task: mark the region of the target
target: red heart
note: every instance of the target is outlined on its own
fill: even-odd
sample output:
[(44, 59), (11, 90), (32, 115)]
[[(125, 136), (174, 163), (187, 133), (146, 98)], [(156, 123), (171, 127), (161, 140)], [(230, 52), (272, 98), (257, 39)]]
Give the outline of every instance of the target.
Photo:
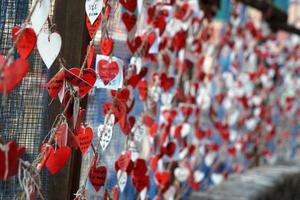
[(122, 5), (124, 7), (131, 12), (134, 12), (136, 10), (137, 4), (137, 0), (119, 0), (119, 1)]
[(90, 181), (95, 189), (97, 193), (100, 189), (105, 183), (107, 174), (107, 170), (105, 166), (96, 167), (95, 163), (90, 170), (89, 173), (89, 175)]
[(142, 37), (139, 36), (135, 37), (135, 39), (131, 41), (128, 39), (127, 40), (127, 44), (132, 53), (134, 54), (139, 47), (141, 46), (142, 42), (141, 38)]
[(68, 134), (68, 125), (67, 123), (63, 123), (61, 124), (57, 127), (57, 129), (55, 135), (56, 145), (57, 143), (59, 147), (61, 147), (66, 146), (67, 142)]
[(127, 102), (128, 99), (130, 95), (130, 92), (128, 88), (123, 88), (123, 89), (117, 92), (113, 90), (112, 89), (111, 93), (114, 98), (116, 94), (117, 95), (117, 99), (123, 102)]
[(166, 171), (162, 171), (160, 172), (155, 172), (155, 179), (159, 185), (159, 186), (163, 186), (163, 187), (167, 185), (170, 179), (170, 172)]
[(138, 84), (138, 89), (139, 95), (141, 100), (144, 101), (147, 99), (148, 91), (148, 85), (147, 80), (141, 80)]
[(133, 164), (131, 160), (131, 153), (129, 152), (125, 152), (124, 154), (120, 155), (117, 161), (116, 162), (116, 171), (120, 170), (125, 171), (129, 172), (127, 170), (131, 163)]
[(122, 14), (122, 21), (123, 21), (128, 32), (130, 32), (132, 30), (136, 23), (137, 19), (137, 18), (134, 14), (130, 14), (126, 12)]
[(54, 152), (54, 150), (53, 146), (47, 144), (43, 144), (41, 148), (41, 153), (43, 153), (43, 157), (41, 161), (38, 166), (39, 169), (42, 169), (45, 165), (50, 155), (50, 154)]
[(93, 132), (92, 128), (88, 127), (80, 127), (78, 134), (76, 137), (77, 142), (82, 153), (83, 154), (85, 154), (88, 149), (90, 146), (92, 142), (93, 138)]
[(132, 179), (133, 184), (138, 192), (141, 192), (145, 187), (149, 187), (150, 183), (150, 179), (148, 175), (144, 175), (146, 176), (134, 177)]
[(87, 51), (88, 54), (87, 57), (88, 55), (87, 60), (87, 68), (92, 68), (93, 64), (94, 64), (95, 56), (95, 48), (93, 46), (89, 45), (88, 45), (87, 49), (88, 53)]
[[(7, 180), (7, 178), (13, 176), (17, 174), (19, 167), (19, 159), (25, 151), (25, 148), (23, 147), (18, 147), (18, 146), (15, 141), (11, 141), (1, 147), (0, 145), (0, 180)], [(8, 168), (8, 169), (6, 168), (7, 166)], [(7, 153), (6, 151), (7, 149)]]
[(153, 23), (155, 27), (159, 29), (159, 34), (162, 35), (166, 27), (167, 23), (166, 24), (166, 19), (164, 15), (159, 15), (159, 17), (158, 15)]
[(101, 13), (92, 25), (91, 22), (90, 22), (88, 17), (86, 15), (86, 24), (90, 37), (93, 38), (98, 29), (99, 28), (102, 21), (102, 16)]
[[(28, 70), (29, 66), (29, 62), (28, 61), (21, 58), (20, 58), (8, 65), (6, 64), (3, 69), (4, 70), (0, 71), (0, 75), (2, 76), (2, 79), (0, 79), (0, 92), (4, 93), (8, 93), (16, 87), (22, 80), (26, 74)], [(0, 56), (0, 66), (2, 66), (5, 61), (5, 58), (2, 56)]]
[(176, 7), (174, 15), (177, 19), (182, 20), (183, 20), (183, 19), (186, 15), (188, 11), (189, 7), (188, 3), (183, 3), (183, 5), (180, 5), (176, 6)]
[(155, 172), (157, 168), (158, 161), (160, 160), (160, 157), (156, 155), (157, 156), (152, 156), (150, 159), (150, 166), (153, 172)]
[[(16, 26), (12, 28), (13, 39), (16, 43), (16, 41), (19, 36), (16, 46), (21, 58), (26, 59), (30, 54), (34, 48), (36, 44), (37, 38), (35, 33), (33, 29), (31, 28), (26, 28), (22, 30), (21, 29), (21, 28)], [(20, 36), (18, 35), (21, 34)]]
[(56, 73), (54, 77), (47, 83), (47, 89), (49, 94), (52, 98), (56, 98), (58, 95), (63, 86), (64, 80), (64, 71), (62, 68), (60, 71)]
[(186, 32), (182, 30), (180, 31), (178, 31), (173, 38), (172, 41), (173, 46), (178, 50), (184, 48), (184, 47), (186, 43), (187, 32)]
[(172, 77), (166, 77), (168, 76), (164, 73), (163, 73), (160, 78), (161, 82), (160, 86), (162, 87), (165, 92), (166, 92), (172, 88), (175, 82), (175, 79)]
[(100, 46), (101, 52), (103, 55), (107, 55), (107, 56), (111, 54), (113, 49), (113, 40), (110, 38), (103, 38), (100, 42)]
[(176, 150), (176, 144), (173, 142), (169, 142), (167, 146), (166, 147), (166, 155), (171, 158), (174, 154)]
[(186, 105), (180, 105), (179, 108), (182, 113), (184, 117), (188, 117), (192, 114), (193, 110), (192, 106)]
[(55, 151), (50, 153), (48, 160), (47, 158), (46, 166), (48, 170), (49, 170), (51, 174), (56, 174), (59, 170), (65, 166), (70, 156), (71, 151), (69, 147), (68, 146), (64, 146)]
[(148, 70), (146, 67), (143, 67), (140, 72), (139, 74), (135, 74), (130, 77), (127, 82), (127, 84), (133, 87), (134, 88), (135, 88), (139, 81), (147, 74)]
[(120, 191), (118, 187), (116, 186), (112, 188), (113, 199), (115, 200), (119, 200), (119, 195)]
[(134, 164), (133, 172), (133, 176), (138, 177), (144, 176), (147, 172), (148, 171), (146, 163), (147, 162), (143, 159), (140, 158), (136, 160)]
[(107, 60), (100, 60), (98, 63), (98, 73), (100, 77), (104, 84), (105, 85), (106, 85), (111, 81), (118, 75), (119, 71), (119, 67), (117, 63), (118, 62), (113, 61), (109, 63)]
[(96, 81), (96, 73), (93, 69), (89, 68), (83, 69), (81, 78), (80, 76), (79, 78), (80, 73), (80, 69), (78, 68), (73, 68), (69, 70), (66, 70), (65, 73), (65, 79), (73, 85), (79, 87), (79, 95), (82, 97), (84, 97), (93, 87)]

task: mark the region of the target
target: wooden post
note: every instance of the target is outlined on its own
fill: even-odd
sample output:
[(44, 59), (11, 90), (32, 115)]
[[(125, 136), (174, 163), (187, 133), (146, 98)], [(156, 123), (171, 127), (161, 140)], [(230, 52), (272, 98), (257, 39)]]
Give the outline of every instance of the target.
[[(69, 68), (80, 67), (86, 51), (86, 47), (88, 43), (89, 39), (85, 24), (85, 1), (81, 0), (56, 0), (54, 11), (53, 21), (56, 25), (56, 31), (62, 35), (62, 47), (61, 54), (65, 61), (65, 67)], [(76, 193), (79, 186), (79, 182), (81, 165), (81, 153), (78, 151), (72, 150), (71, 158), (66, 167), (58, 172), (57, 174), (49, 176), (48, 193), (48, 199), (53, 200), (66, 200), (74, 198), (73, 194)], [(57, 100), (49, 106), (49, 125), (50, 127), (58, 113), (61, 113), (63, 108)], [(49, 75), (50, 79), (60, 68), (57, 62), (51, 67)]]

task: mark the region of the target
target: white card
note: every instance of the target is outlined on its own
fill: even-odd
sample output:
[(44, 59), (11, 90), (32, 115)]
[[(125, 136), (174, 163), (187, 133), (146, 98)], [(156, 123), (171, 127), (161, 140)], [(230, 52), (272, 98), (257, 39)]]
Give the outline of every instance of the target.
[(98, 54), (96, 57), (96, 63), (95, 70), (97, 74), (97, 80), (95, 84), (95, 87), (99, 88), (103, 88), (115, 90), (122, 88), (123, 84), (123, 68), (124, 62), (120, 59), (116, 57), (112, 57), (111, 62), (113, 62), (113, 61), (117, 63), (119, 68), (119, 71), (115, 78), (112, 80), (106, 85), (104, 84), (99, 75), (98, 70), (98, 62), (101, 60), (109, 60), (109, 58), (108, 56), (100, 55)]
[(53, 34), (42, 32), (38, 35), (37, 42), (37, 48), (39, 52), (41, 57), (48, 69), (49, 69), (59, 54), (61, 48), (62, 42), (61, 36), (57, 33), (51, 33)]
[(102, 4), (103, 0), (86, 0), (85, 7), (86, 13), (88, 17), (90, 22), (92, 23), (90, 24), (94, 24), (94, 23), (98, 17), (101, 12), (103, 4), (102, 6)]
[(37, 0), (33, 0), (32, 5), (35, 5), (36, 1), (38, 1), (38, 2), (32, 14), (31, 19), (32, 24), (33, 28), (37, 35), (39, 33), (46, 21), (48, 17), (50, 10), (50, 0)]

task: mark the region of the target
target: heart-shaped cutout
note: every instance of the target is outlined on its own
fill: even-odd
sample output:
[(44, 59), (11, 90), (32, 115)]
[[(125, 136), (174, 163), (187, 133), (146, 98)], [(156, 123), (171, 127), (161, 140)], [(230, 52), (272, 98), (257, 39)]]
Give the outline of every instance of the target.
[(106, 85), (111, 81), (117, 76), (119, 72), (119, 68), (118, 63), (114, 61), (110, 62), (109, 62), (106, 60), (100, 60), (98, 63), (97, 68), (98, 66), (98, 73), (101, 79), (104, 84), (105, 85)]
[[(19, 58), (12, 63), (4, 66), (4, 68), (2, 72), (0, 72), (2, 79), (0, 79), (0, 92), (4, 93), (8, 93), (16, 87), (22, 80), (26, 74), (29, 68), (29, 63), (28, 61), (21, 58)], [(4, 56), (0, 56), (0, 67), (5, 61), (5, 60)]]
[(99, 191), (102, 186), (104, 186), (106, 179), (107, 174), (107, 170), (105, 166), (102, 166), (96, 167), (95, 163), (90, 170), (89, 173), (89, 178), (91, 183), (96, 191), (97, 192)]
[(35, 5), (37, 1), (37, 4), (32, 14), (31, 19), (32, 25), (36, 34), (38, 34), (42, 28), (46, 21), (50, 11), (50, 5), (51, 7), (50, 0), (41, 0), (43, 1), (38, 0), (34, 0), (32, 3), (32, 5)]
[(51, 174), (55, 174), (61, 169), (65, 166), (69, 158), (71, 153), (71, 149), (67, 146), (64, 146), (55, 151), (50, 153), (48, 160), (47, 158), (46, 166), (49, 171)]
[(104, 0), (86, 0), (85, 4), (85, 8), (86, 14), (89, 19), (89, 21), (92, 23), (90, 24), (94, 24), (94, 23), (97, 19), (101, 12), (102, 8), (102, 1)]
[(76, 139), (79, 147), (83, 155), (84, 154), (85, 154), (90, 146), (92, 142), (93, 138), (93, 131), (91, 127), (80, 127), (79, 130), (78, 135), (76, 135)]
[(79, 95), (82, 97), (84, 97), (93, 87), (96, 81), (96, 73), (93, 69), (89, 68), (83, 69), (81, 77), (79, 77), (80, 73), (80, 69), (78, 68), (73, 68), (69, 70), (65, 70), (65, 79), (73, 85), (79, 87)]
[(122, 20), (125, 25), (126, 28), (128, 32), (130, 32), (136, 24), (137, 18), (134, 14), (130, 14), (126, 12), (122, 14)]
[[(13, 39), (16, 43), (16, 47), (21, 58), (26, 59), (27, 59), (30, 54), (34, 48), (36, 44), (37, 38), (35, 33), (33, 29), (31, 28), (26, 28), (22, 29), (19, 27), (16, 26), (12, 28)], [(19, 39), (18, 40), (18, 41), (15, 40)]]
[(41, 32), (38, 36), (37, 43), (37, 47), (42, 59), (47, 67), (49, 69), (59, 54), (61, 48), (62, 42), (61, 36), (57, 33), (49, 33)]

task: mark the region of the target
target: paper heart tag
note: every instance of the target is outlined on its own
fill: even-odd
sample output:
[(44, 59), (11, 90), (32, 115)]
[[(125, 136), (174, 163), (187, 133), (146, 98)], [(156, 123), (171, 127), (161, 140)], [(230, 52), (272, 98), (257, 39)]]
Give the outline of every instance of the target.
[(179, 167), (174, 170), (174, 174), (177, 180), (181, 182), (185, 182), (188, 178), (190, 174), (190, 172), (187, 168), (181, 167)]
[(117, 168), (123, 171), (127, 171), (129, 166), (131, 162), (131, 154), (130, 152), (126, 152), (121, 154), (116, 162), (116, 166), (119, 167)]
[(123, 192), (126, 186), (127, 182), (127, 173), (121, 170), (120, 169), (117, 173), (118, 185), (120, 189), (121, 192)]
[[(60, 92), (63, 86), (64, 82), (64, 69), (62, 69), (58, 72), (57, 72), (47, 84), (47, 89), (49, 94), (52, 98), (56, 98)], [(64, 94), (65, 93), (61, 94), (64, 95)]]
[(98, 76), (95, 86), (98, 88), (103, 88), (107, 89), (116, 90), (121, 89), (123, 86), (123, 78), (124, 80), (123, 72), (124, 64), (123, 60), (113, 56), (111, 57), (103, 55), (97, 55), (96, 58), (96, 72)]
[(71, 153), (71, 149), (67, 146), (63, 146), (50, 154), (48, 160), (47, 158), (46, 166), (49, 171), (51, 174), (55, 174), (61, 169), (65, 166), (69, 158)]
[(35, 9), (32, 14), (31, 19), (32, 25), (36, 34), (38, 34), (42, 28), (46, 21), (50, 11), (50, 5), (51, 7), (50, 0), (41, 0), (43, 1), (38, 0), (34, 0), (32, 3), (34, 6), (37, 1), (37, 5)]
[(23, 147), (18, 147), (18, 146), (15, 141), (11, 141), (4, 145), (0, 144), (0, 180), (4, 180), (4, 182), (8, 178), (17, 174), (19, 167), (19, 159), (25, 151), (25, 148)]
[(133, 29), (136, 24), (137, 18), (134, 14), (130, 14), (126, 12), (122, 14), (122, 20), (125, 26), (127, 31), (129, 32)]
[(57, 128), (57, 129), (55, 133), (55, 138), (56, 144), (60, 147), (66, 146), (67, 145), (68, 133), (68, 125), (67, 123), (64, 123), (60, 124)]
[(42, 33), (39, 33), (37, 41), (37, 47), (42, 59), (47, 67), (49, 69), (59, 54), (61, 48), (62, 42), (61, 36), (57, 33), (56, 32), (49, 34), (51, 33), (40, 32)]
[(112, 188), (113, 199), (115, 200), (119, 200), (120, 191), (118, 187), (116, 186)]
[(165, 187), (168, 183), (170, 179), (170, 172), (166, 171), (162, 171), (160, 172), (156, 171), (154, 176), (155, 176), (156, 183), (157, 183), (159, 187)]
[(110, 126), (100, 125), (98, 128), (98, 135), (100, 138), (100, 144), (102, 148), (103, 151), (105, 151), (108, 146), (109, 145), (112, 138), (113, 128)]
[(102, 15), (99, 15), (95, 22), (92, 25), (88, 17), (86, 17), (86, 24), (90, 37), (93, 38), (97, 31), (100, 26), (100, 25), (102, 21)]
[(127, 44), (131, 52), (134, 54), (139, 47), (141, 46), (142, 42), (141, 38), (142, 37), (138, 36), (133, 39), (135, 40), (130, 41), (128, 37), (127, 42)]
[(143, 176), (139, 177), (133, 177), (132, 180), (134, 186), (138, 192), (141, 192), (142, 191), (149, 186), (150, 183), (149, 176)]
[(107, 56), (111, 54), (113, 50), (113, 42), (112, 38), (104, 38), (100, 40), (100, 46), (101, 54), (105, 55)]
[(96, 73), (93, 69), (89, 68), (83, 69), (81, 78), (80, 76), (79, 78), (80, 73), (80, 69), (78, 68), (73, 68), (69, 70), (65, 70), (65, 79), (73, 85), (79, 87), (79, 94), (82, 98), (83, 97), (91, 90), (94, 85), (96, 81)]
[[(26, 74), (29, 68), (29, 63), (28, 61), (21, 58), (19, 58), (13, 62), (7, 65), (8, 64), (5, 65), (3, 70), (0, 74), (2, 77), (2, 79), (0, 79), (0, 92), (3, 93), (8, 93), (16, 87), (22, 80)], [(5, 60), (4, 56), (0, 56), (0, 67), (5, 61)]]
[(210, 167), (214, 162), (216, 158), (216, 154), (212, 152), (210, 153), (208, 153), (205, 157), (204, 159), (206, 166)]
[(193, 177), (196, 183), (197, 182), (198, 182), (202, 181), (205, 176), (204, 173), (198, 170), (194, 172)]
[(119, 1), (122, 5), (122, 6), (131, 12), (134, 12), (136, 10), (137, 4), (137, 0), (119, 0)]
[(89, 19), (89, 22), (90, 20), (91, 24), (95, 24), (94, 23), (97, 19), (101, 12), (102, 8), (102, 2), (104, 1), (100, 0), (86, 0), (85, 4), (85, 8), (86, 14)]
[(215, 173), (211, 175), (211, 178), (214, 184), (217, 185), (221, 183), (224, 179), (224, 178), (223, 174), (217, 174)]
[[(16, 45), (16, 47), (21, 58), (26, 59), (27, 59), (30, 54), (34, 48), (36, 44), (37, 38), (35, 33), (33, 29), (31, 28), (24, 28), (23, 30), (19, 27), (16, 26), (12, 28), (12, 30), (13, 40), (18, 43)], [(17, 40), (17, 38), (19, 38), (17, 42), (16, 39)]]
[(138, 86), (138, 90), (141, 101), (145, 101), (147, 99), (148, 95), (148, 84), (147, 80), (141, 80), (140, 82), (139, 80)]
[(139, 120), (132, 129), (132, 130), (134, 134), (134, 140), (138, 142), (142, 142), (143, 138), (146, 136), (147, 132), (146, 128), (143, 123)]
[(88, 55), (87, 60), (87, 68), (92, 68), (94, 64), (95, 60), (95, 50), (94, 46), (88, 45), (87, 49), (88, 53), (87, 51)]
[(94, 188), (97, 193), (103, 185), (104, 186), (106, 179), (107, 174), (107, 170), (105, 166), (102, 166), (96, 167), (96, 165), (93, 165), (89, 172), (89, 177), (90, 181)]
[(91, 127), (80, 127), (78, 135), (76, 135), (76, 139), (80, 149), (83, 155), (84, 154), (85, 154), (90, 146), (92, 142), (93, 138), (93, 131)]
[(164, 199), (173, 200), (174, 200), (175, 194), (176, 194), (176, 190), (175, 186), (173, 186), (169, 187), (169, 188), (163, 195)]
[(98, 69), (98, 73), (100, 77), (104, 84), (105, 85), (106, 85), (111, 81), (118, 75), (119, 71), (119, 67), (117, 63), (118, 62), (112, 61), (113, 62), (109, 62), (106, 60), (100, 60), (97, 65)]

